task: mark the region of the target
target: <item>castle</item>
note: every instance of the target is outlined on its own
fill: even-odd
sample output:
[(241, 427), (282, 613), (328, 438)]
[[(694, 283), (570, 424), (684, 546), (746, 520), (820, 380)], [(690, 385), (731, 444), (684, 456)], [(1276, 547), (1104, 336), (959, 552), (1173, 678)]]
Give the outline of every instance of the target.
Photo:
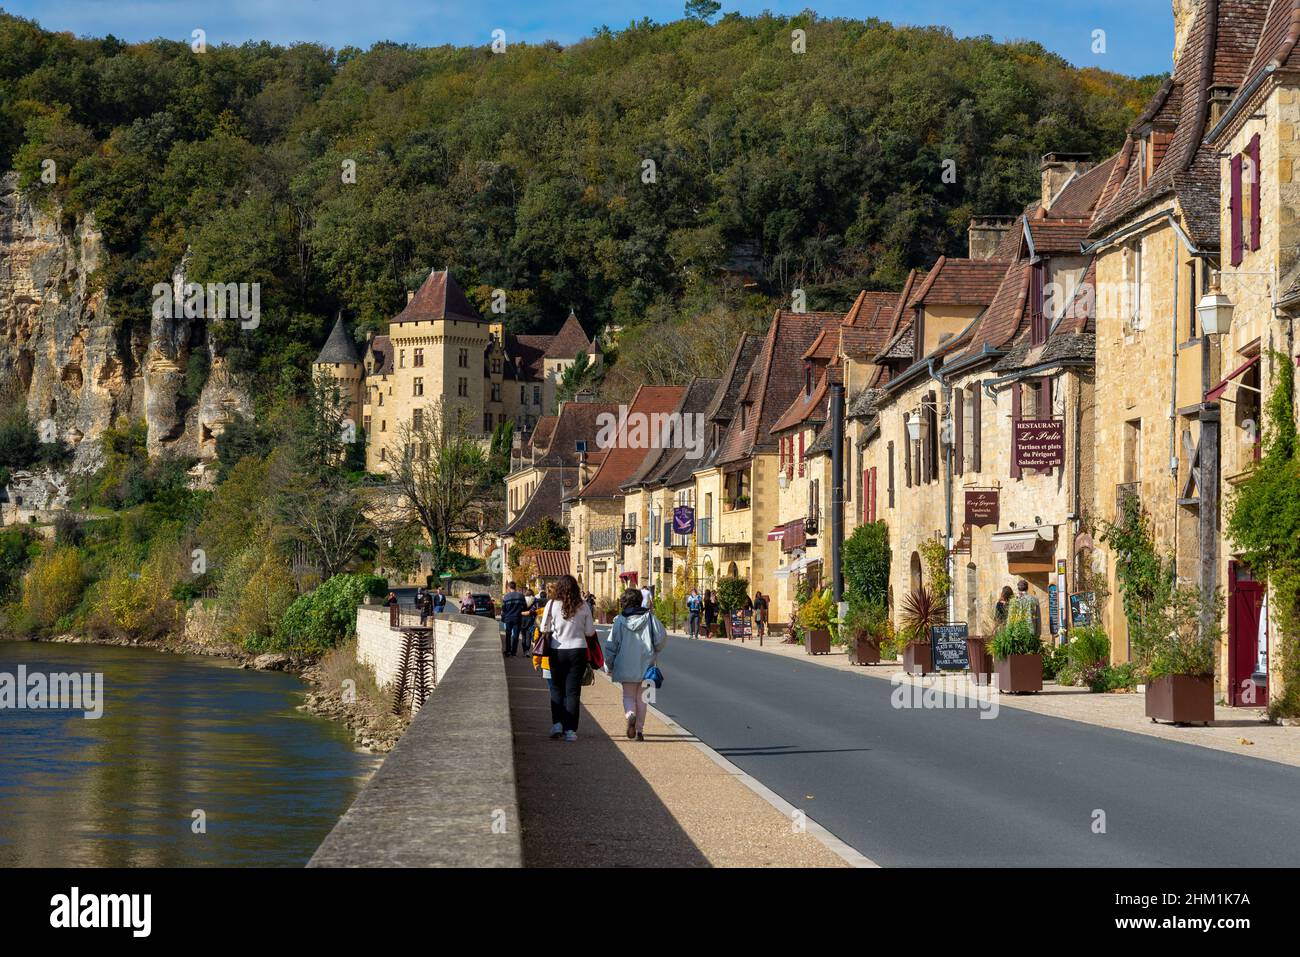
[(520, 433), (530, 433), (540, 417), (554, 412), (557, 385), (565, 370), (582, 354), (594, 365), (600, 354), (572, 312), (555, 335), (514, 335), (505, 332), (502, 322), (483, 318), (448, 271), (432, 271), (418, 291), (409, 294), (405, 308), (390, 321), (387, 334), (371, 336), (361, 353), (340, 316), (312, 367), (332, 377), (340, 387), (348, 418), (359, 426), (366, 442), (366, 470), (373, 473), (385, 473), (399, 452), (401, 426), (408, 423), (418, 424), (425, 410), (440, 399), (465, 411), (472, 428), (488, 436), (499, 424), (510, 422)]

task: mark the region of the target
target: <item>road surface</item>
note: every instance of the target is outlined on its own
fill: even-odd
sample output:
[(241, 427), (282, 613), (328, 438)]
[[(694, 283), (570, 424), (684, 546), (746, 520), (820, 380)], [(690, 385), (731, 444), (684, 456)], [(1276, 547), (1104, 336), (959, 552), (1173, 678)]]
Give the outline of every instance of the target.
[(866, 856), (883, 866), (1300, 866), (1300, 768), (1007, 708), (987, 720), (971, 709), (895, 709), (890, 682), (717, 642), (672, 639), (660, 662), (667, 678), (655, 705), (724, 756)]

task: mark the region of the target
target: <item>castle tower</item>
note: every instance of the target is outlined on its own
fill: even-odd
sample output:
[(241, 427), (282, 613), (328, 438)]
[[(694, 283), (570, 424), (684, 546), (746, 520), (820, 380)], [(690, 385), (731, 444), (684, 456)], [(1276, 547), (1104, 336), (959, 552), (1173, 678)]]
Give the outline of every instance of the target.
[(346, 415), (359, 430), (362, 389), (364, 377), (362, 363), (353, 340), (347, 331), (340, 311), (333, 328), (313, 366), (313, 372), (325, 372), (336, 381), (346, 405)]

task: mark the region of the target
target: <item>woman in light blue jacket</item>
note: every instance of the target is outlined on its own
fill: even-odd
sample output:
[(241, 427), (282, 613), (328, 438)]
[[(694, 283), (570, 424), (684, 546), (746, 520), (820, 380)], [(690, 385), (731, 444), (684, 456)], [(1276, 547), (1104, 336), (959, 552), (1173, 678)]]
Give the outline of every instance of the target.
[(628, 589), (622, 596), (623, 611), (615, 620), (605, 642), (605, 660), (606, 668), (612, 680), (621, 684), (623, 691), (623, 702), (627, 721), (626, 734), (628, 739), (644, 740), (643, 732), (648, 703), (641, 692), (646, 673), (666, 642), (666, 629), (655, 617), (652, 610), (642, 607), (642, 594), (636, 589)]

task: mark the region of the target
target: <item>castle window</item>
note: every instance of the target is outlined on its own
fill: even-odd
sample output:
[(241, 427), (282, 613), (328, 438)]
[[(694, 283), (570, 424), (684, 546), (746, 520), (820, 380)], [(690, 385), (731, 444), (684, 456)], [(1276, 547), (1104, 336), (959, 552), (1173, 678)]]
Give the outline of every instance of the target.
[(386, 432), (386, 420), (381, 420), (381, 426), (380, 431), (382, 432)]
[(405, 368), (405, 349), (399, 351), (399, 368)]
[(491, 370), (493, 375), (500, 375), (502, 372), (502, 360), (498, 357), (494, 357), (491, 362)]
[(363, 429), (368, 433), (371, 427), (371, 416), (363, 416)]
[(413, 381), (413, 395), (417, 397), (424, 395), (424, 383), (422, 377), (416, 377)]
[(464, 377), (460, 377), (458, 380), (458, 397), (468, 397), (468, 380)]
[(412, 425), (413, 429), (418, 430), (422, 428), (423, 424), (423, 420), (422, 409), (414, 409), (412, 415)]
[(533, 388), (533, 403), (536, 405), (541, 405), (541, 387), (535, 385)]
[(501, 387), (499, 383), (493, 383), (491, 389), (491, 401), (496, 402), (501, 402)]
[(424, 367), (424, 352), (423, 348), (415, 348), (413, 358), (414, 367)]
[(492, 413), (484, 413), (484, 431), (489, 433), (492, 429)]
[(461, 347), (458, 354), (458, 366), (461, 368), (469, 368), (469, 350)]

